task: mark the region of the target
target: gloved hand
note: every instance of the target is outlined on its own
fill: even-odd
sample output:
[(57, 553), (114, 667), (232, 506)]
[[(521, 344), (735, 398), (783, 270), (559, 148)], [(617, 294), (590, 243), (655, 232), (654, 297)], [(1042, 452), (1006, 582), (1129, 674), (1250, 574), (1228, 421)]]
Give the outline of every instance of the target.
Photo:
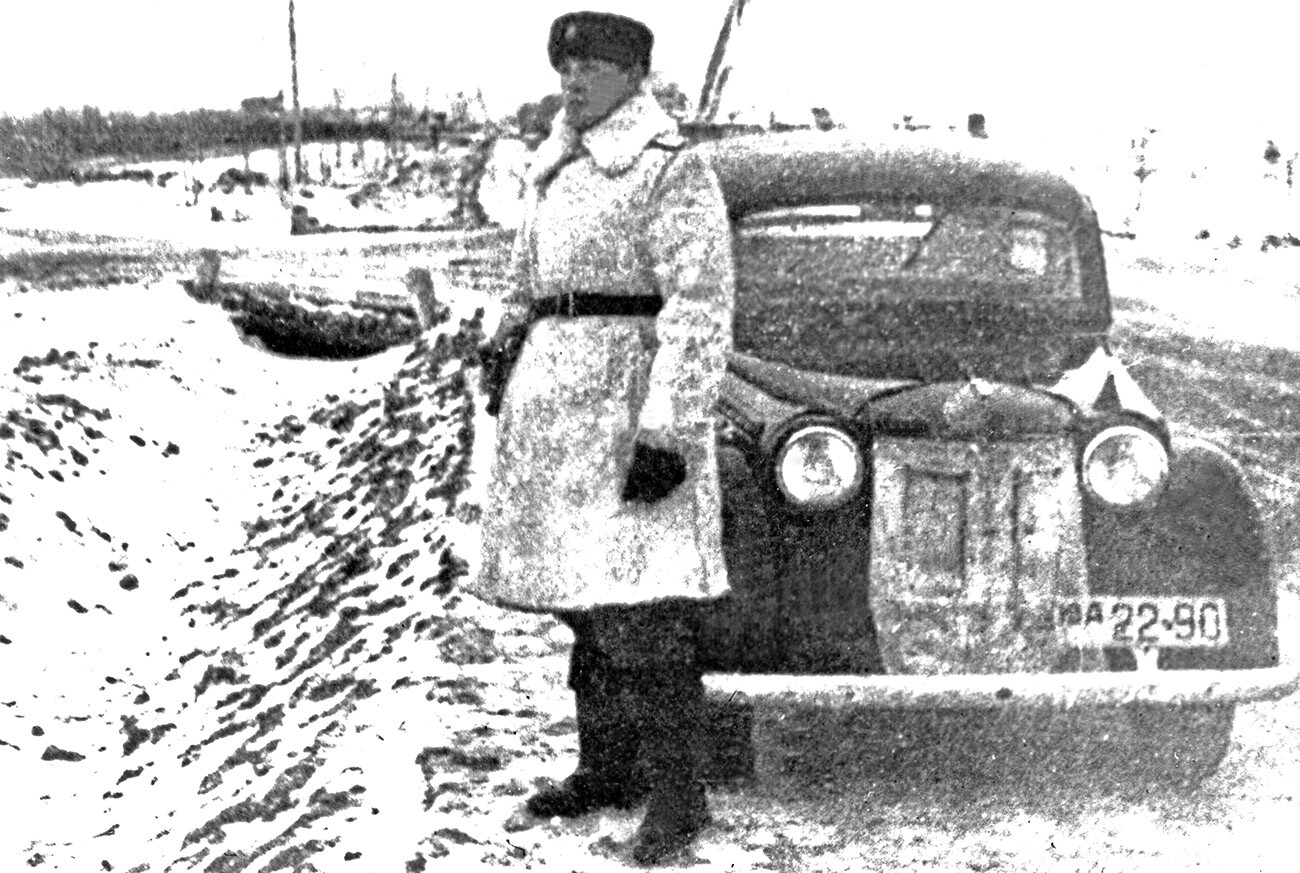
[(634, 453), (622, 494), (623, 500), (643, 502), (648, 504), (656, 502), (667, 496), (686, 480), (686, 460), (676, 451), (659, 448), (638, 440), (634, 448)]

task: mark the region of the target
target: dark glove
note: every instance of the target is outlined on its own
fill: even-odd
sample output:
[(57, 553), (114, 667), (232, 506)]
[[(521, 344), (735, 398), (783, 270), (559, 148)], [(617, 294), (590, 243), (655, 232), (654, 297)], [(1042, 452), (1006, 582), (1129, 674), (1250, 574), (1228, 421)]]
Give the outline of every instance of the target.
[(686, 479), (686, 464), (684, 458), (677, 452), (654, 447), (638, 441), (635, 446), (634, 453), (622, 494), (623, 500), (653, 503), (665, 498)]

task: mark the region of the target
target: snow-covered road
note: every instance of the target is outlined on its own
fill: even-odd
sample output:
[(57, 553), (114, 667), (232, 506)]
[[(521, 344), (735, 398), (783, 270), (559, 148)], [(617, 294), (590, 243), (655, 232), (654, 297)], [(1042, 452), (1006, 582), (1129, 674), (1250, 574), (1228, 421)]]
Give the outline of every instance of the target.
[[(562, 684), (568, 634), (552, 621), (493, 610), (454, 592), (459, 563), (474, 554), (475, 469), (468, 451), (486, 432), (450, 340), (478, 301), (459, 299), (454, 317), (421, 345), (346, 364), (274, 359), (240, 343), (221, 311), (186, 298), (171, 277), (152, 284), (23, 293), (7, 282), (0, 314), (0, 389), (14, 433), (0, 484), (0, 640), (0, 760), (8, 780), (0, 808), (0, 869), (408, 871), (502, 866), (591, 872), (622, 869), (637, 813), (607, 813), (509, 835), (499, 825), (536, 778), (566, 772), (575, 752), (571, 699)], [(843, 715), (759, 708), (755, 715), (756, 779), (713, 790), (715, 819), (686, 863), (718, 870), (1285, 871), (1295, 866), (1284, 837), (1300, 812), (1300, 700), (1242, 706), (1222, 770), (1193, 793), (1150, 785), (1126, 743), (1124, 723), (1106, 715), (985, 721), (953, 715), (916, 722), (862, 711)], [(1294, 341), (1295, 273), (1276, 266), (1293, 251), (1230, 252), (1237, 262), (1217, 267), (1113, 243), (1118, 349), (1141, 367), (1181, 366), (1188, 376), (1164, 398), (1190, 426), (1237, 432), (1202, 411), (1206, 395), (1257, 421), (1296, 406), (1300, 361)], [(1252, 445), (1247, 471), (1266, 493), (1275, 542), (1297, 543), (1289, 486), (1300, 474), (1284, 444)]]

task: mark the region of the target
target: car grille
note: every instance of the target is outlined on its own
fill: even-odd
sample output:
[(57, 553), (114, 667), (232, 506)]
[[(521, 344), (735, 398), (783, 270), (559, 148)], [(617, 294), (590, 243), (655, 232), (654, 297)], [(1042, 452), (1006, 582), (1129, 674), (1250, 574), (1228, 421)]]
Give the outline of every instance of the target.
[(874, 443), (875, 470), (872, 521), (872, 606), (883, 665), (888, 673), (921, 674), (1078, 670), (1080, 654), (1041, 620), (1052, 600), (1086, 594), (1086, 566), (1073, 442), (1064, 436), (1021, 442), (984, 443), (880, 437)]

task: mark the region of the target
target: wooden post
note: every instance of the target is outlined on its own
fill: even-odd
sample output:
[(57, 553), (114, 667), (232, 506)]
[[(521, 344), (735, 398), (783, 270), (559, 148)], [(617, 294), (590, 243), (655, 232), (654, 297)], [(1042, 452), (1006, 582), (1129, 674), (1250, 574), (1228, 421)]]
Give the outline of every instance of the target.
[(219, 278), (221, 267), (221, 258), (219, 252), (213, 249), (202, 249), (200, 253), (200, 260), (196, 272), (196, 276), (193, 286), (193, 296), (200, 301), (207, 302), (214, 300), (218, 293)]
[(342, 158), (342, 137), (338, 130), (342, 127), (343, 109), (343, 96), (341, 91), (337, 87), (333, 91), (336, 112), (335, 117), (335, 137), (336, 141), (335, 160), (335, 169), (341, 170), (343, 165)]
[(426, 268), (410, 268), (404, 281), (411, 304), (415, 310), (421, 330), (427, 330), (435, 324), (440, 314), (441, 305), (437, 298), (436, 290), (430, 271)]
[(291, 186), (288, 166), (287, 143), (284, 113), (280, 112), (277, 116), (279, 140), (278, 145), (279, 163), (280, 167), (279, 176), (279, 184), (282, 194), (288, 191)]
[(391, 81), (391, 95), (388, 134), (388, 143), (389, 157), (393, 160), (397, 160), (398, 154), (398, 132), (399, 116), (401, 105), (401, 99), (398, 87), (398, 77), (394, 71)]
[(299, 88), (296, 47), (295, 4), (294, 0), (289, 0), (289, 40), (291, 63), (292, 116), (295, 157), (294, 182), (300, 185), (306, 181), (302, 159), (302, 122), (299, 95)]

